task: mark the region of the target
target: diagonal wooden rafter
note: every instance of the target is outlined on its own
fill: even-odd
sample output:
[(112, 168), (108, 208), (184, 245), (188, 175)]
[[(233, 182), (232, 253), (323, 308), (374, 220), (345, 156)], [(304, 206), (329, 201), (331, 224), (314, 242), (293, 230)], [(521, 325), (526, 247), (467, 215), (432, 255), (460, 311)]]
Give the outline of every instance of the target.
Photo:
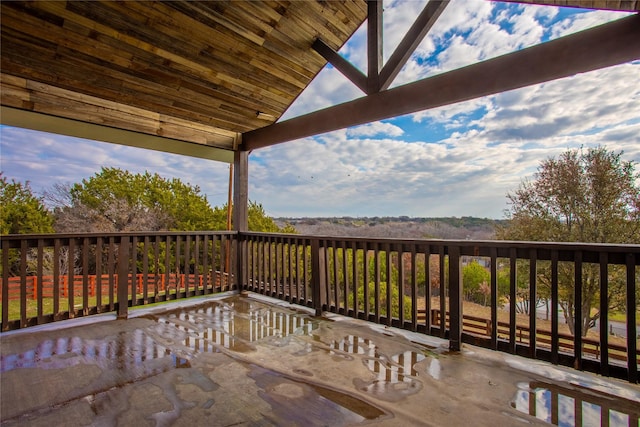
[(367, 93), (367, 76), (350, 62), (339, 54), (329, 46), (324, 43), (321, 39), (316, 39), (312, 47), (317, 52), (360, 89), (365, 93)]
[(383, 65), (382, 1), (368, 0), (367, 43), (368, 75), (365, 74), (320, 39), (316, 39), (311, 47), (367, 95), (387, 89), (436, 21), (448, 3), (446, 0), (430, 0), (387, 62)]
[(440, 16), (449, 2), (442, 0), (430, 0), (384, 66), (380, 73), (378, 90), (386, 90), (406, 63)]
[(252, 131), (243, 134), (242, 150), (251, 150), (370, 122), (412, 113), (523, 87), (640, 59), (640, 13), (522, 50), (381, 92)]

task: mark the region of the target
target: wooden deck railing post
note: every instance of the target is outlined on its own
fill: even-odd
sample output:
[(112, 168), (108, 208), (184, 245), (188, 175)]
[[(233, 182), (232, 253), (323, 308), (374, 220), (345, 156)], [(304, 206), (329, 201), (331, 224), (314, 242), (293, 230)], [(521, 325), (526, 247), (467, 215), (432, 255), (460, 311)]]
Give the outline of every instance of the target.
[(460, 248), (456, 246), (449, 246), (448, 257), (449, 255), (449, 322), (450, 326), (449, 335), (449, 346), (451, 351), (461, 351), (463, 322), (462, 315), (462, 281), (460, 264), (461, 260), (460, 253)]
[(324, 266), (323, 257), (321, 260), (320, 240), (314, 237), (311, 241), (311, 261), (312, 267), (311, 271), (312, 277), (311, 276), (312, 292), (312, 303), (316, 316), (321, 316), (323, 309), (323, 303), (322, 299), (324, 283), (324, 271), (322, 267)]
[(117, 292), (118, 307), (117, 316), (120, 319), (126, 319), (128, 316), (128, 289), (129, 267), (130, 260), (129, 259), (129, 242), (130, 236), (121, 236), (118, 254), (118, 269)]

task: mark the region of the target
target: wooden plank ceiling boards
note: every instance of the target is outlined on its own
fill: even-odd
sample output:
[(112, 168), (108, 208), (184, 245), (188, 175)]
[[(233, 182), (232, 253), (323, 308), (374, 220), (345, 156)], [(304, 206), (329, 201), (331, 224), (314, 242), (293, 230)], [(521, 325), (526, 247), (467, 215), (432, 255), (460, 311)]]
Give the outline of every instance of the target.
[[(13, 118), (20, 110), (102, 126), (98, 133), (114, 128), (179, 141), (232, 150), (237, 143), (239, 134), (274, 123), (327, 62), (310, 48), (319, 37), (333, 49), (339, 49), (366, 18), (366, 3), (362, 0), (349, 2), (323, 1), (41, 1), (33, 2), (11, 1), (1, 3), (1, 85), (3, 111)], [(33, 114), (19, 123), (34, 121), (39, 117)]]
[[(312, 0), (304, 1), (271, 0), (267, 1), (5, 1), (0, 3), (1, 56), (0, 83), (3, 124), (12, 125), (233, 162), (233, 150), (248, 150), (279, 143), (301, 134), (301, 128), (314, 132), (327, 130), (314, 127), (319, 119), (347, 126), (399, 113), (391, 107), (397, 104), (404, 92), (386, 88), (447, 3), (434, 0), (410, 31), (390, 65), (380, 63), (381, 9), (363, 0), (339, 1)], [(351, 118), (343, 105), (293, 122), (274, 124), (329, 60), (339, 62), (335, 53), (366, 20), (368, 12), (372, 18), (368, 48), (373, 75), (356, 74), (346, 61), (340, 65), (367, 94), (357, 118)], [(491, 75), (482, 62), (461, 75), (451, 74), (444, 81), (457, 87), (424, 104), (417, 102), (412, 108), (424, 109), (503, 90), (561, 76), (563, 72), (546, 72), (541, 65), (520, 82), (506, 80), (494, 83), (489, 89), (471, 86), (466, 94), (465, 79), (478, 71)], [(613, 27), (590, 37), (631, 37), (631, 46), (602, 43), (594, 59), (577, 52), (572, 72), (612, 65), (598, 60), (609, 49), (621, 49), (616, 61), (633, 56), (639, 42), (633, 42), (637, 19), (623, 29)], [(638, 11), (640, 1), (521, 1), (525, 3), (549, 4)], [(562, 54), (585, 41), (578, 36), (573, 45), (541, 49), (525, 58), (534, 63)], [(419, 87), (426, 100), (433, 82)], [(383, 97), (388, 108), (373, 105)], [(518, 56), (506, 62), (517, 63)]]
[(521, 3), (558, 6), (565, 7), (572, 7), (590, 9), (610, 10), (619, 11), (640, 11), (640, 0), (500, 0), (500, 1)]

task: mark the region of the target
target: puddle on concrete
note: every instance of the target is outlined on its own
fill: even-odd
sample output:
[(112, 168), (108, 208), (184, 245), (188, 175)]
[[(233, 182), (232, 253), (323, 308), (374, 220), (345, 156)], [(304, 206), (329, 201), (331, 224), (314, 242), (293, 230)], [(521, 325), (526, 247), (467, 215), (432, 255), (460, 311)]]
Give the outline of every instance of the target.
[[(99, 366), (107, 377), (116, 371), (119, 378), (126, 378), (126, 382), (117, 381), (100, 383), (103, 391), (85, 397), (99, 420), (112, 425), (117, 416), (129, 408), (123, 401), (123, 386), (144, 379), (156, 384), (173, 409), (153, 413), (152, 418), (160, 425), (167, 425), (179, 418), (183, 410), (191, 408), (192, 404), (179, 399), (176, 393), (175, 375), (180, 375), (180, 385), (186, 381), (205, 391), (212, 387), (192, 379), (200, 370), (194, 358), (200, 353), (214, 353), (253, 352), (256, 344), (279, 347), (287, 345), (291, 338), (310, 336), (319, 323), (306, 314), (278, 308), (243, 298), (235, 298), (143, 316), (154, 322), (148, 326), (121, 332), (113, 336), (91, 339), (76, 336), (47, 339), (21, 354), (3, 355), (0, 361), (0, 372), (31, 368), (42, 369), (61, 369), (83, 364)], [(268, 415), (277, 426), (283, 421), (286, 425), (351, 425), (388, 415), (362, 400), (334, 390), (293, 380), (267, 369), (251, 365), (248, 376), (255, 380), (260, 389), (258, 396), (270, 405), (273, 412)], [(314, 376), (311, 371), (299, 369), (293, 373), (308, 377)], [(214, 400), (208, 398), (201, 407), (208, 410), (214, 405)], [(373, 356), (376, 349), (367, 347), (362, 353)], [(171, 376), (154, 376), (164, 372)]]
[(271, 420), (277, 425), (332, 426), (338, 426), (349, 425), (386, 416), (385, 412), (359, 399), (340, 392), (319, 386), (291, 380), (276, 373), (254, 365), (249, 375), (263, 391), (259, 393), (261, 398), (271, 406), (275, 419)]
[(601, 391), (576, 385), (565, 385), (561, 386), (544, 382), (518, 383), (518, 392), (511, 403), (512, 407), (522, 412), (533, 416), (550, 424), (561, 426), (607, 426), (616, 427), (639, 426), (640, 410), (640, 402), (627, 399), (621, 396), (609, 394)]
[(416, 393), (422, 389), (422, 382), (418, 379), (419, 373), (414, 367), (417, 363), (427, 358), (424, 354), (413, 351), (406, 351), (390, 356), (380, 353), (378, 348), (372, 340), (352, 335), (348, 335), (341, 340), (332, 342), (329, 347), (330, 354), (345, 355), (360, 355), (363, 360), (363, 364), (375, 375), (373, 380), (354, 379), (354, 384), (357, 389), (366, 392), (386, 401), (398, 401), (408, 395)]
[[(65, 337), (45, 340), (24, 353), (5, 355), (0, 359), (0, 373), (22, 368), (60, 369), (83, 363), (95, 364), (103, 368), (114, 368), (128, 370), (139, 369), (147, 360), (168, 358), (176, 369), (189, 366), (189, 359), (197, 353), (219, 352), (223, 349), (239, 352), (249, 352), (255, 349), (254, 344), (259, 342), (277, 346), (287, 345), (290, 335), (309, 335), (317, 325), (308, 315), (302, 313), (281, 311), (263, 304), (239, 298), (234, 298), (227, 301), (214, 301), (202, 305), (165, 312), (159, 315), (147, 315), (142, 317), (156, 321), (153, 326), (119, 334), (113, 337), (97, 340), (76, 337)], [(147, 375), (157, 371), (140, 372)]]
[[(28, 368), (53, 369), (61, 369), (82, 364), (94, 364), (104, 369), (135, 370), (141, 367), (146, 360), (159, 359), (171, 356), (171, 351), (166, 347), (159, 345), (140, 329), (129, 332), (123, 332), (108, 339), (102, 339), (96, 340), (77, 337), (62, 337), (44, 340), (34, 348), (18, 354), (3, 355), (0, 361), (0, 372), (7, 372), (15, 369)], [(146, 375), (163, 370), (156, 367), (152, 370), (139, 373)]]
[(239, 352), (249, 352), (255, 350), (254, 344), (259, 342), (276, 346), (287, 346), (290, 337), (297, 335), (309, 335), (317, 325), (307, 314), (283, 311), (254, 301), (240, 298), (235, 298), (228, 301), (215, 302), (193, 308), (181, 309), (157, 315), (144, 316), (157, 322), (157, 326), (148, 332), (157, 340), (165, 341), (167, 345), (175, 346), (177, 344), (197, 352), (215, 352), (224, 349)]

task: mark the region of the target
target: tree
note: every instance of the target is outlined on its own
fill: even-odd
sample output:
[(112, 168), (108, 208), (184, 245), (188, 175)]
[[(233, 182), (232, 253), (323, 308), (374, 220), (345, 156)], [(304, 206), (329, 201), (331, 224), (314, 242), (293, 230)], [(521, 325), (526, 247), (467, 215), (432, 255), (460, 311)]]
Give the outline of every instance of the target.
[[(640, 174), (636, 174), (634, 161), (622, 161), (623, 152), (612, 152), (603, 147), (566, 151), (557, 158), (549, 158), (541, 163), (533, 181), (523, 181), (516, 191), (507, 195), (510, 206), (506, 213), (510, 220), (509, 225), (498, 229), (497, 235), (500, 239), (570, 242), (625, 243), (640, 243), (640, 188), (637, 184)], [(585, 264), (583, 268), (582, 295), (582, 328), (584, 335), (598, 318), (599, 279), (597, 266)], [(569, 328), (573, 333), (574, 329), (576, 303), (573, 299), (573, 266), (562, 262), (559, 269), (559, 301)], [(542, 286), (550, 287), (549, 268), (539, 268), (538, 275)], [(617, 275), (612, 274), (609, 292), (616, 291)], [(612, 310), (619, 299), (611, 295)]]
[[(214, 220), (213, 210), (198, 186), (193, 186), (178, 179), (166, 179), (156, 174), (135, 174), (116, 168), (102, 168), (100, 172), (69, 187), (59, 186), (47, 195), (58, 204), (54, 211), (56, 219), (56, 231), (61, 232), (72, 231), (103, 232), (126, 231), (155, 231), (159, 230), (188, 231), (223, 229)], [(69, 196), (65, 198), (65, 188)]]
[[(13, 180), (9, 181), (0, 171), (0, 234), (15, 234), (48, 233), (53, 232), (53, 218), (41, 199), (34, 195), (28, 182), (22, 183)], [(20, 275), (20, 256), (17, 250), (11, 248), (8, 252), (8, 272), (10, 276)], [(0, 267), (0, 273), (2, 273), (2, 267)]]
[(490, 274), (488, 270), (479, 264), (477, 260), (473, 260), (463, 267), (463, 289), (465, 297), (465, 300), (485, 305), (487, 305), (487, 284), (490, 280)]
[(5, 176), (0, 171), (0, 234), (18, 234), (41, 233), (49, 233), (53, 232), (53, 219), (50, 213), (45, 206), (41, 198), (36, 197), (33, 193), (28, 182), (22, 183), (12, 180), (9, 182)]

